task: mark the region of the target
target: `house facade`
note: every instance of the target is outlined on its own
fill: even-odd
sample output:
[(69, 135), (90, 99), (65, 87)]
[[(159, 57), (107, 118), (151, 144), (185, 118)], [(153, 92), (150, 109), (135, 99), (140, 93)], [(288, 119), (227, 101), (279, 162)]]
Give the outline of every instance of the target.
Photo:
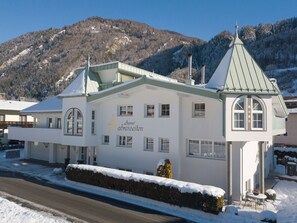
[(240, 200), (246, 192), (257, 187), (264, 191), (264, 179), (272, 168), (272, 136), (285, 133), (285, 121), (287, 111), (275, 80), (269, 80), (247, 51), (236, 33), (235, 38), (230, 47), (208, 84), (202, 86), (182, 84), (172, 79), (118, 62), (85, 67), (77, 71), (81, 73), (61, 94), (22, 111), (23, 114), (30, 114), (36, 118), (35, 128), (30, 129), (11, 127), (9, 137), (13, 139), (24, 140), (28, 158), (40, 159), (55, 163), (64, 163), (65, 158), (72, 163), (83, 163), (108, 167), (148, 174), (155, 174), (158, 162), (167, 157), (173, 165), (173, 178), (181, 180), (217, 186), (226, 190), (229, 203), (233, 199)]
[(24, 115), (20, 114), (20, 111), (26, 108), (36, 104), (35, 102), (16, 101), (12, 100), (0, 100), (0, 145), (4, 145), (9, 143), (8, 136), (8, 126), (17, 126), (28, 127), (32, 127), (33, 121), (33, 117), (29, 115)]

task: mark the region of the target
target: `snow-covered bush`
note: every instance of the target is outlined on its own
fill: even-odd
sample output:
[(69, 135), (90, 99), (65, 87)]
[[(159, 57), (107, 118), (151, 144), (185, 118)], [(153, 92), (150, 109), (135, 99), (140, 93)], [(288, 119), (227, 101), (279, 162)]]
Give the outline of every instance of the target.
[(273, 200), (276, 200), (276, 194), (275, 190), (271, 189), (267, 189), (265, 193), (265, 194), (267, 197), (267, 199), (275, 201)]
[(277, 223), (277, 214), (271, 211), (267, 210), (263, 211), (260, 214), (260, 218), (262, 222), (275, 223)]
[(225, 192), (220, 188), (212, 186), (201, 185), (194, 183), (179, 181), (161, 177), (141, 174), (96, 166), (73, 164), (69, 164), (66, 169), (66, 177), (70, 180), (101, 187), (120, 191), (168, 203), (175, 205), (187, 207), (217, 214), (221, 211), (224, 205), (224, 196)]

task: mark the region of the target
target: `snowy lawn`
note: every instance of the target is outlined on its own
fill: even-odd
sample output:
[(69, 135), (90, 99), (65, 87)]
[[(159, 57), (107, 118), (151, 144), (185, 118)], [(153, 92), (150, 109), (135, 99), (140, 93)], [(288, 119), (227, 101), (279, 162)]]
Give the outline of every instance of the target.
[[(242, 203), (236, 203), (235, 207), (238, 211), (238, 215), (236, 215), (231, 211), (220, 213), (219, 215), (215, 215), (187, 208), (182, 208), (156, 201), (106, 189), (73, 182), (65, 180), (65, 175), (56, 169), (45, 166), (28, 163), (21, 160), (10, 160), (4, 159), (3, 152), (0, 152), (0, 169), (20, 172), (27, 175), (46, 180), (53, 184), (64, 186), (87, 192), (125, 201), (131, 203), (170, 214), (190, 220), (194, 222), (206, 223), (210, 222), (219, 223), (226, 223), (224, 222), (233, 223), (237, 222), (256, 223), (261, 223), (261, 218), (264, 213), (262, 210), (262, 206), (258, 207), (257, 210), (248, 206), (243, 207)], [(277, 199), (275, 202), (266, 202), (266, 209), (277, 213), (277, 218), (278, 222), (290, 222), (294, 223), (297, 222), (297, 200), (295, 201), (297, 194), (297, 183), (286, 181), (279, 181), (273, 189), (276, 191)], [(284, 174), (284, 167), (280, 165), (276, 166), (276, 171), (280, 174)]]

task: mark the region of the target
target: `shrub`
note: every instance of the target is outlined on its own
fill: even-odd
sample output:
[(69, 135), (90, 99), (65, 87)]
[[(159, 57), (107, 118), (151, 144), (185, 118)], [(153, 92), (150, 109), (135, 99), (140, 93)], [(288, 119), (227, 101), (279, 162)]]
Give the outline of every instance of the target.
[[(138, 174), (139, 178), (128, 177), (124, 179), (120, 179), (115, 176), (108, 176), (101, 172), (97, 172), (87, 169), (79, 168), (86, 165), (75, 165), (69, 164), (65, 170), (67, 179), (78, 182), (84, 183), (109, 189), (116, 190), (132, 194), (175, 205), (201, 210), (208, 212), (217, 214), (222, 211), (224, 204), (224, 195), (218, 197), (207, 194), (207, 189), (202, 190), (202, 192), (193, 192), (181, 191), (170, 183), (173, 181), (181, 183), (185, 182), (168, 179), (157, 181), (163, 183), (157, 183), (152, 180), (144, 180), (150, 177), (160, 179), (155, 176), (150, 176)], [(112, 170), (109, 172), (113, 173), (116, 171), (124, 175), (128, 172), (104, 168), (100, 168), (106, 170)], [(201, 187), (203, 185), (194, 184)]]
[(269, 189), (267, 190), (266, 190), (265, 194), (267, 197), (267, 199), (272, 200), (274, 200), (272, 201), (276, 200), (276, 193), (273, 189)]
[(172, 165), (169, 159), (164, 159), (166, 160), (160, 160), (160, 161), (157, 167), (157, 176), (168, 178), (172, 179)]

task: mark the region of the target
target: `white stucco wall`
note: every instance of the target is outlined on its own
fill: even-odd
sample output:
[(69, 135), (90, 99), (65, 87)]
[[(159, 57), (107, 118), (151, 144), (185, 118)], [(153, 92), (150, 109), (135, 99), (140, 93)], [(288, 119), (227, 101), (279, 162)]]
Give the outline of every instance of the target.
[[(226, 141), (271, 141), (272, 135), (272, 101), (270, 97), (264, 96), (266, 97), (261, 97), (260, 100), (265, 104), (264, 109), (264, 126), (265, 126), (264, 130), (243, 131), (241, 130), (233, 130), (233, 112), (232, 110), (234, 102), (237, 98), (240, 95), (229, 95), (226, 99), (225, 108), (226, 106), (226, 114), (225, 112), (226, 120)], [(247, 120), (246, 123), (247, 125)]]
[[(138, 87), (130, 93), (128, 97), (119, 97), (115, 95), (107, 100), (96, 103), (96, 112), (100, 118), (97, 122), (96, 128), (97, 138), (97, 142), (99, 146), (97, 153), (97, 161), (99, 165), (108, 166), (118, 168), (131, 169), (136, 172), (142, 172), (146, 171), (155, 173), (157, 164), (160, 159), (169, 158), (173, 166), (173, 176), (177, 177), (177, 165), (179, 153), (179, 148), (178, 123), (177, 121), (179, 116), (178, 112), (178, 99), (175, 92), (171, 91), (158, 89), (154, 90), (143, 87)], [(126, 136), (133, 136), (132, 148), (117, 147), (117, 135)], [(133, 116), (122, 117), (117, 115), (117, 105), (133, 105)], [(169, 153), (165, 153), (159, 152), (159, 138), (169, 138)], [(145, 104), (154, 104), (155, 108), (155, 117), (144, 118), (144, 110)], [(144, 151), (144, 137), (150, 137), (154, 138), (154, 152)], [(159, 117), (159, 105), (162, 104), (170, 104), (170, 117)], [(127, 126), (138, 126), (144, 129), (141, 131), (123, 131), (118, 129), (119, 126), (124, 125), (126, 121), (133, 124)], [(102, 135), (109, 135), (110, 139), (109, 145), (102, 145)]]

